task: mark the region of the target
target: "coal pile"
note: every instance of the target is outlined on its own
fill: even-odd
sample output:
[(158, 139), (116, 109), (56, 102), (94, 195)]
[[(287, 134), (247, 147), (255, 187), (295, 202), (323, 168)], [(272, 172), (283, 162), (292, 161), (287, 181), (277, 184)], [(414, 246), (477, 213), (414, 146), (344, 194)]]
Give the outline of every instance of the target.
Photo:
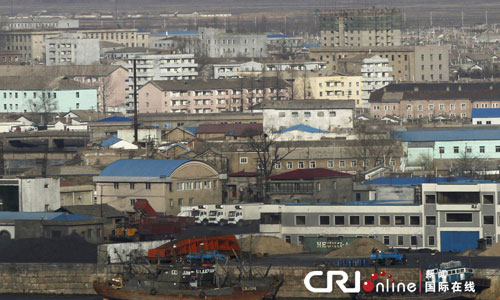
[(77, 237), (66, 237), (57, 239), (39, 238), (17, 239), (18, 240), (4, 239), (0, 239), (0, 262), (5, 263), (97, 263), (97, 245), (86, 242), (84, 239)]

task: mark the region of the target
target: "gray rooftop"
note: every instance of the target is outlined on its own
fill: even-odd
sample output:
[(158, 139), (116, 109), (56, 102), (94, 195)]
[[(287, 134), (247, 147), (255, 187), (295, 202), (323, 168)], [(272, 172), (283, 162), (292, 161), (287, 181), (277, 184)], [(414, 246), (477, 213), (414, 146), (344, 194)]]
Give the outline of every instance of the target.
[(355, 100), (289, 100), (287, 101), (270, 101), (260, 104), (263, 109), (355, 109)]

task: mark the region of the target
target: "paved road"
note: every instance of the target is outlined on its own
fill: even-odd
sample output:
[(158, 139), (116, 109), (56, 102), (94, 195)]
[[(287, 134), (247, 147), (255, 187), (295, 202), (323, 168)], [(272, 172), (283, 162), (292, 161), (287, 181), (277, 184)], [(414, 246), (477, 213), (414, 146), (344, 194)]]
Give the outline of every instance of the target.
[[(405, 265), (390, 266), (394, 268), (409, 267), (416, 267), (425, 268), (430, 265), (436, 265), (443, 262), (447, 262), (453, 260), (458, 260), (474, 268), (500, 268), (500, 257), (470, 257), (460, 256), (450, 253), (438, 253), (434, 255), (423, 253), (410, 253), (406, 255), (409, 262)], [(342, 258), (325, 258), (323, 254), (295, 254), (291, 255), (279, 255), (261, 258), (252, 260), (255, 265), (267, 265), (272, 264), (276, 266), (315, 266), (319, 264), (325, 264), (334, 265), (337, 259), (344, 259)], [(370, 263), (368, 266), (371, 267)]]

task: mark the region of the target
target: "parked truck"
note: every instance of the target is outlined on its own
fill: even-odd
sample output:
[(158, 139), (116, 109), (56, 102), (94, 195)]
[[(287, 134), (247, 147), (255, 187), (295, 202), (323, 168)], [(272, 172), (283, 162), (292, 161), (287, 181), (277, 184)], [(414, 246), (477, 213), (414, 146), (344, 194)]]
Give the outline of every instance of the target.
[(383, 252), (378, 250), (374, 249), (370, 255), (370, 261), (375, 264), (390, 266), (389, 265), (401, 264), (406, 264), (407, 260), (406, 256), (402, 254), (396, 249), (388, 249), (384, 251)]
[(225, 205), (216, 205), (214, 209), (209, 211), (209, 219), (208, 223), (212, 225), (216, 225), (223, 226), (227, 224), (228, 220), (229, 210), (232, 208)]
[(215, 205), (199, 205), (196, 209), (192, 211), (192, 215), (195, 219), (195, 224), (207, 225), (209, 222), (209, 212), (214, 209), (215, 209)]
[(241, 226), (246, 225), (252, 222), (260, 219), (260, 213), (261, 207), (264, 203), (253, 203), (251, 204), (239, 205), (235, 205), (234, 208), (229, 211), (228, 220), (228, 225), (236, 225)]

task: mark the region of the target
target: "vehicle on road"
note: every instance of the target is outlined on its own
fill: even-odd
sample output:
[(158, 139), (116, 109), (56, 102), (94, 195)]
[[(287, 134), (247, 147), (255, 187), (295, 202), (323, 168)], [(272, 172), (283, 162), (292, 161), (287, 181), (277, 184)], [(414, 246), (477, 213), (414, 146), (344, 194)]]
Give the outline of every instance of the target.
[(397, 249), (388, 249), (384, 251), (383, 252), (378, 250), (374, 249), (370, 255), (370, 261), (375, 264), (388, 266), (398, 264), (405, 264), (407, 263), (407, 259), (405, 255), (400, 253)]

